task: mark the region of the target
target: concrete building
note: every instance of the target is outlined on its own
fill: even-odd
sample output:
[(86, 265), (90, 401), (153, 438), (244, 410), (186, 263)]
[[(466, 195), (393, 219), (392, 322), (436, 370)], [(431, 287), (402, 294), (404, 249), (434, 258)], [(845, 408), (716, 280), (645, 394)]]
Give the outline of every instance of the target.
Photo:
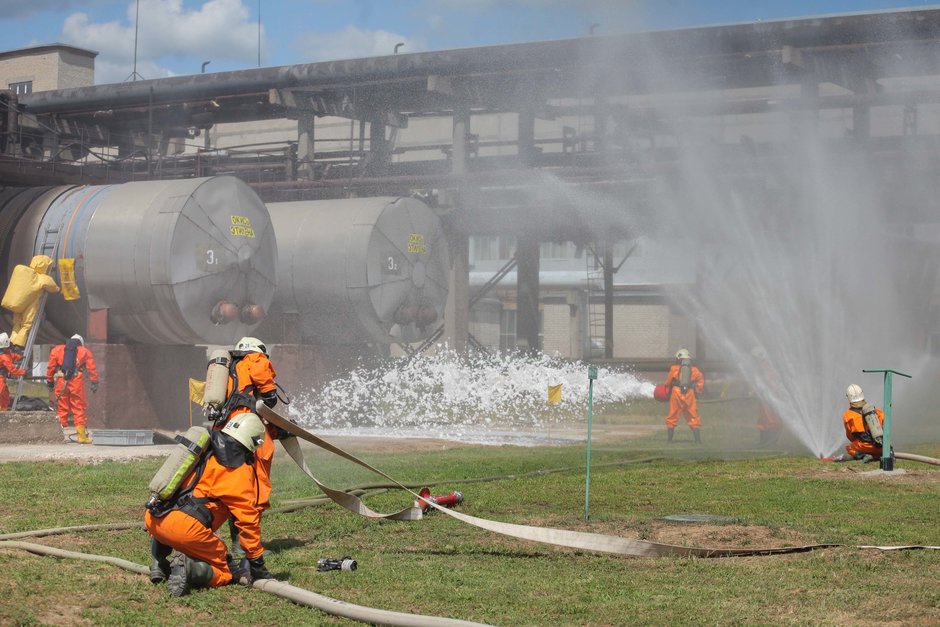
[(94, 84), (95, 58), (98, 52), (58, 43), (0, 52), (0, 83), (3, 89), (8, 89), (19, 96), (25, 95), (35, 92), (67, 88), (89, 86)]

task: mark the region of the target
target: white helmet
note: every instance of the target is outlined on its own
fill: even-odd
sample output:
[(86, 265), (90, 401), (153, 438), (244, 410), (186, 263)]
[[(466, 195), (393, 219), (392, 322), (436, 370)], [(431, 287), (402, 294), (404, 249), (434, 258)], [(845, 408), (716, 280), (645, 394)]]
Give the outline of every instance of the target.
[(266, 346), (259, 339), (252, 337), (245, 336), (236, 345), (235, 349), (246, 353), (259, 352), (267, 355)]
[(861, 403), (865, 401), (864, 393), (860, 385), (854, 384), (850, 384), (846, 390), (846, 396), (850, 404)]
[(77, 339), (82, 346), (84, 346), (84, 340), (82, 336), (76, 333), (69, 339)]
[(10, 340), (9, 335), (5, 332), (0, 333), (0, 349), (8, 348), (10, 345)]
[(690, 352), (686, 348), (681, 348), (676, 352), (675, 358), (679, 360), (684, 359), (692, 359)]
[(230, 419), (223, 428), (221, 432), (230, 436), (247, 448), (249, 452), (253, 452), (264, 442), (265, 436), (265, 428), (259, 417), (252, 413), (243, 413), (235, 416)]

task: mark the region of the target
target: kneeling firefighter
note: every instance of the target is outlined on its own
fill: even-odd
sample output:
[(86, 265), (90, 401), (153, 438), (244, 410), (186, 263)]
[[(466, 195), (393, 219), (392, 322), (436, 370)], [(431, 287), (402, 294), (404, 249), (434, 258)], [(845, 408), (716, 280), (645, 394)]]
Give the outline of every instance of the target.
[(850, 443), (845, 447), (847, 454), (839, 457), (837, 461), (859, 460), (869, 462), (879, 459), (883, 453), (883, 432), (884, 414), (882, 410), (867, 403), (861, 386), (854, 384), (847, 386), (846, 395), (850, 407), (843, 413), (843, 420), (846, 436)]
[[(207, 370), (205, 400), (205, 413), (213, 423), (213, 429), (221, 429), (230, 421), (248, 412), (254, 412), (258, 399), (273, 408), (278, 402), (278, 387), (275, 370), (268, 356), (265, 344), (255, 337), (242, 337), (232, 351), (218, 350), (211, 354)], [(262, 512), (270, 507), (271, 480), (270, 474), (274, 451), (274, 440), (292, 436), (272, 425), (266, 425), (264, 441), (255, 453), (255, 467), (259, 483), (258, 507)], [(229, 528), (233, 547), (236, 555), (240, 557), (237, 540), (238, 528), (230, 521)]]
[[(144, 516), (145, 525), (151, 536), (151, 581), (155, 583), (167, 580), (171, 596), (183, 596), (193, 588), (216, 587), (235, 582), (249, 583), (254, 579), (272, 578), (265, 565), (260, 526), (261, 510), (258, 506), (259, 481), (255, 469), (255, 454), (265, 438), (265, 428), (258, 416), (251, 413), (244, 413), (227, 422), (222, 429), (207, 434), (208, 446), (198, 453), (199, 460), (179, 490), (167, 500), (152, 499)], [(238, 568), (229, 554), (225, 544), (214, 533), (230, 517), (238, 528), (241, 547), (247, 557)], [(167, 559), (174, 548), (179, 552), (171, 562)]]

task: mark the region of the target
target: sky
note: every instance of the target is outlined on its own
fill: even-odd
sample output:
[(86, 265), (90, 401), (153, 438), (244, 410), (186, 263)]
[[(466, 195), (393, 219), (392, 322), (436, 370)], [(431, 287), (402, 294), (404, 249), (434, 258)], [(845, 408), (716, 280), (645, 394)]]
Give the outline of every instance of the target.
[(408, 53), (609, 34), (831, 14), (864, 12), (937, 5), (911, 0), (344, 0), (0, 0), (0, 28), (4, 34), (0, 51), (60, 42), (98, 52), (95, 82), (99, 84), (200, 73), (206, 60), (205, 72), (214, 72), (393, 54)]

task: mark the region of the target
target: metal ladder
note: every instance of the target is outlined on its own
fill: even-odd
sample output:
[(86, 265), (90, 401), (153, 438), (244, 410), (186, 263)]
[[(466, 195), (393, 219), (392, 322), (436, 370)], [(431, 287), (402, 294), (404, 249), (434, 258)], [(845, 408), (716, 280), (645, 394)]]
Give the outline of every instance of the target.
[[(32, 352), (44, 315), (44, 310), (49, 292), (42, 291), (38, 308), (27, 338), (20, 367), (28, 373), (17, 378), (16, 392), (14, 396), (11, 411), (17, 411), (17, 403), (22, 394), (24, 376), (32, 376)], [(57, 271), (57, 256), (59, 244), (59, 235), (60, 229), (56, 227), (47, 227), (43, 233), (43, 240), (36, 255), (44, 254), (53, 259), (54, 263), (50, 270), (50, 275), (55, 275)]]
[[(605, 327), (604, 282), (604, 274), (602, 261), (598, 256), (598, 252), (593, 245), (586, 248), (584, 254), (586, 266), (587, 302), (588, 323), (587, 352), (586, 358), (590, 358), (604, 355)], [(600, 355), (595, 354), (596, 350), (600, 350)]]

